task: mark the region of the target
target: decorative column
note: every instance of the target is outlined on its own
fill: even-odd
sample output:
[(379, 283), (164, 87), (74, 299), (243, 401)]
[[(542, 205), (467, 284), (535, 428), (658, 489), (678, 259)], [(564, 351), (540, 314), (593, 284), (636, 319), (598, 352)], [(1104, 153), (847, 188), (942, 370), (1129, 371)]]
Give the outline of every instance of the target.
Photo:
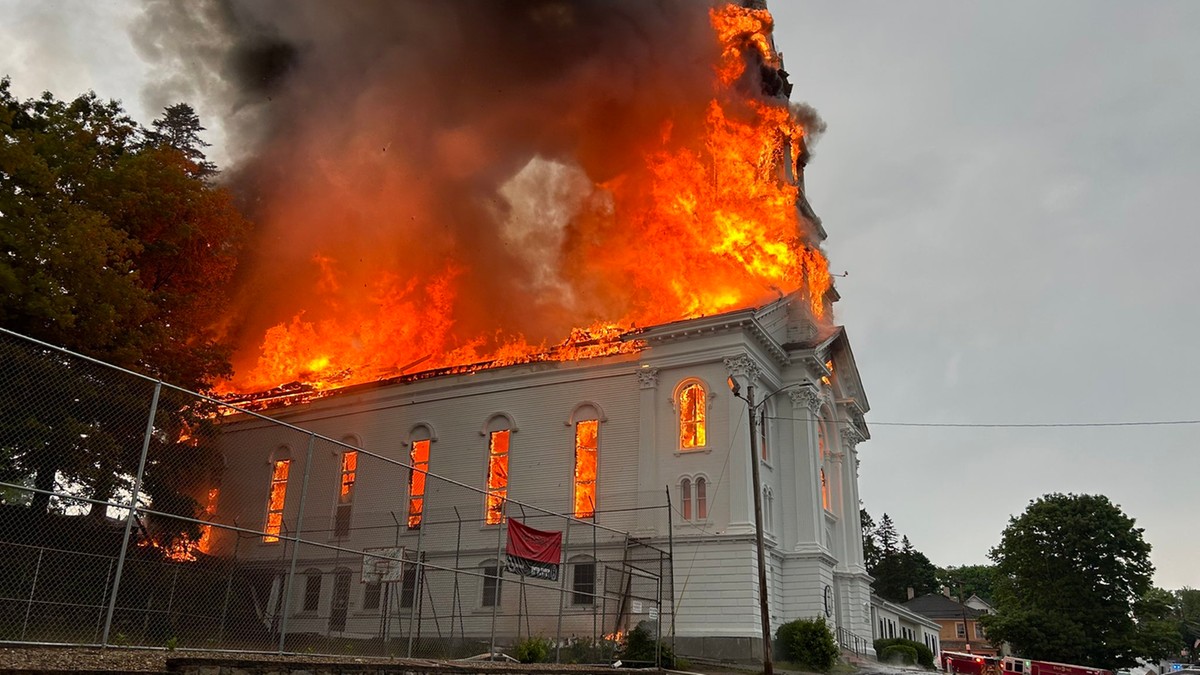
[[(836, 575), (841, 596), (839, 608), (843, 626), (860, 637), (869, 638), (872, 634), (870, 595), (870, 577), (866, 572), (862, 550), (862, 534), (859, 506), (857, 445), (865, 439), (865, 435), (856, 422), (846, 421), (838, 428), (842, 449), (839, 473), (841, 477), (843, 517), (841, 521), (845, 549)], [(843, 409), (843, 419), (861, 420), (861, 415), (855, 415)]]
[(795, 523), (797, 539), (796, 550), (810, 550), (823, 547), (823, 511), (820, 490), (818, 435), (818, 424), (821, 399), (814, 387), (806, 385), (789, 391), (793, 412), (793, 437), (795, 446), (793, 486), (796, 497), (795, 512), (790, 520)]
[[(651, 536), (658, 532), (665, 532), (668, 525), (667, 515), (660, 509), (650, 509), (662, 505), (664, 497), (662, 492), (665, 486), (659, 479), (659, 465), (663, 454), (657, 444), (658, 369), (644, 366), (636, 371), (640, 392), (640, 417), (638, 463), (638, 488), (637, 503), (643, 514), (654, 513), (654, 521), (639, 519), (636, 526), (639, 536)], [(673, 500), (678, 495), (672, 494)]]
[[(730, 531), (754, 532), (753, 500), (754, 496), (748, 447), (752, 430), (748, 429), (748, 415), (745, 402), (739, 398), (729, 395), (729, 446), (731, 454), (729, 462)], [(744, 386), (751, 385), (757, 386), (757, 381), (763, 369), (757, 361), (745, 354), (723, 359), (727, 374), (736, 379)], [(745, 437), (741, 433), (742, 429), (747, 431)]]

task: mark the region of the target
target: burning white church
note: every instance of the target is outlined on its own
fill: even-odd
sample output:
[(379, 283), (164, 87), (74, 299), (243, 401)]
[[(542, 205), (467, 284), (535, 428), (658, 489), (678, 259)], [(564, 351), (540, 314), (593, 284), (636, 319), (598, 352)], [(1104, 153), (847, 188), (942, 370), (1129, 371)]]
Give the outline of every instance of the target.
[[(222, 418), (224, 471), (213, 520), (239, 530), (213, 530), (210, 551), (256, 565), (273, 581), (255, 602), (264, 623), (319, 636), (465, 638), (509, 645), (523, 635), (603, 638), (648, 621), (682, 653), (750, 657), (761, 634), (754, 498), (761, 498), (770, 623), (821, 616), (848, 634), (871, 636), (869, 584), (862, 557), (856, 445), (869, 436), (863, 418), (868, 406), (845, 332), (831, 320), (836, 295), (821, 246), (826, 234), (803, 195), (807, 145), (822, 125), (808, 107), (788, 103), (791, 87), (771, 38), (772, 19), (760, 3), (532, 1), (523, 3), (378, 4), (406, 21), (373, 21), (369, 12), (331, 13), (317, 5), (276, 26), (272, 53), (295, 56), (278, 75), (267, 110), (281, 111), (242, 172), (254, 178), (262, 239), (275, 242), (245, 274), (254, 291), (238, 296), (248, 328), (230, 393), (274, 420), (236, 413)], [(563, 534), (558, 578), (533, 580), (502, 573), (509, 520)], [(403, 97), (438, 68), (470, 61), (434, 95)], [(728, 385), (730, 379), (759, 393), (753, 417)], [(562, 335), (572, 336), (555, 347), (527, 343), (523, 335)], [(264, 3), (232, 3), (248, 16)], [(419, 47), (380, 36), (393, 30)], [(417, 19), (429, 30), (399, 30)]]

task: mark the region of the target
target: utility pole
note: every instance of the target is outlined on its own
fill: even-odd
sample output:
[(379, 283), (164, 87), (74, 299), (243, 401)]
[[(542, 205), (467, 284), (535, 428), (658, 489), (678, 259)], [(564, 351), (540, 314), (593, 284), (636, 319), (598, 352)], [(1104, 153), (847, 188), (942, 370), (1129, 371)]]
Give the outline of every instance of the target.
[[(754, 385), (748, 383), (746, 401), (748, 405), (752, 477), (754, 496), (754, 508), (760, 609), (763, 647), (763, 675), (773, 675), (770, 623), (766, 577), (766, 568), (763, 523), (760, 469), (760, 460), (758, 450), (758, 435), (756, 431), (756, 405), (754, 399)], [(734, 386), (734, 395), (737, 396), (736, 386), (731, 377), (731, 386)]]

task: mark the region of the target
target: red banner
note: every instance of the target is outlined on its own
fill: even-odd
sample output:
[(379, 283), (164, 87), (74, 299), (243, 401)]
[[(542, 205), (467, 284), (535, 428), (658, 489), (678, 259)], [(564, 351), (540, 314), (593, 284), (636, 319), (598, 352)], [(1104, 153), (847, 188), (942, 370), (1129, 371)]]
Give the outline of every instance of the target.
[(508, 536), (506, 544), (507, 569), (517, 574), (552, 580), (557, 580), (562, 551), (562, 533), (538, 530), (527, 526), (510, 517), (508, 521)]

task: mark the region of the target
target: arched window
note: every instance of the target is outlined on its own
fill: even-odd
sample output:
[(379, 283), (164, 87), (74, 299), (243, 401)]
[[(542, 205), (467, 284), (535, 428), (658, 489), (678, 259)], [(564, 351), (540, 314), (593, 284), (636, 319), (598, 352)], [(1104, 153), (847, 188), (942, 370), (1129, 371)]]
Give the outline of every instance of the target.
[(677, 400), (679, 417), (679, 447), (684, 450), (702, 448), (706, 446), (706, 391), (700, 382), (691, 382), (682, 387), (679, 391)]
[(763, 522), (764, 530), (769, 531), (773, 531), (773, 492), (770, 487), (764, 486), (762, 490), (762, 500)]
[(688, 478), (683, 478), (680, 483), (681, 505), (682, 513), (684, 520), (692, 520), (692, 481)]
[(268, 543), (279, 541), (279, 535), (282, 529), (283, 517), (291, 458), (277, 458), (272, 461), (272, 475), (269, 487), (267, 510), (263, 541)]
[(696, 512), (697, 520), (704, 521), (707, 517), (707, 480), (703, 477), (698, 477), (695, 482), (696, 498)]
[(595, 514), (597, 494), (598, 446), (598, 435), (599, 421), (595, 419), (579, 420), (575, 426), (575, 462), (573, 500), (574, 506), (574, 514), (576, 518), (590, 518)]
[(823, 508), (828, 511), (831, 510), (831, 493), (826, 471), (825, 467), (828, 461), (828, 449), (826, 432), (824, 423), (819, 419), (817, 423), (820, 468), (819, 471), (820, 489)]
[(485, 506), (485, 523), (490, 524), (498, 524), (503, 521), (509, 482), (509, 456), (511, 435), (514, 430), (511, 419), (503, 413), (493, 416), (485, 427), (488, 440), (488, 464)]
[(768, 400), (762, 407), (762, 412), (758, 419), (759, 427), (759, 448), (761, 460), (765, 462), (770, 462), (770, 431), (771, 405)]
[(704, 521), (707, 517), (707, 479), (703, 476), (685, 477), (680, 480), (681, 512), (685, 521)]

